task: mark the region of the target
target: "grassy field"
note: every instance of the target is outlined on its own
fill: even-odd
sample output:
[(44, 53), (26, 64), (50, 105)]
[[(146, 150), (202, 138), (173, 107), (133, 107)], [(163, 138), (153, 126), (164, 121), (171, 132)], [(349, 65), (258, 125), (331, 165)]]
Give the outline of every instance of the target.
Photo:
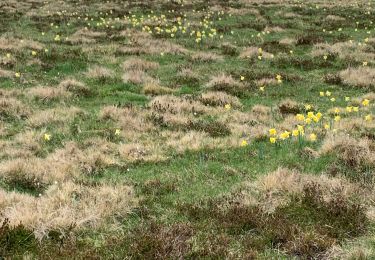
[(374, 35), (375, 5), (374, 1), (214, 0), (207, 1), (193, 0), (116, 1), (82, 0), (43, 1), (39, 0), (1, 0), (0, 8), (0, 259), (321, 259), (375, 259), (375, 39)]

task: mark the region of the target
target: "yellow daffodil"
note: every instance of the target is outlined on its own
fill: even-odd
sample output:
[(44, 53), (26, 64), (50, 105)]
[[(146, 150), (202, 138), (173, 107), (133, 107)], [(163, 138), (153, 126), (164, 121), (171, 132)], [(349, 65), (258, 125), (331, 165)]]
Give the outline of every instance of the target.
[(292, 131), (292, 135), (296, 137), (299, 136), (299, 130), (297, 129), (298, 130), (294, 130)]
[(274, 144), (274, 142), (275, 144), (277, 139), (274, 137), (270, 137), (269, 141), (270, 139), (270, 143)]
[(305, 116), (301, 114), (297, 114), (296, 117), (298, 121), (304, 121), (305, 120)]
[(46, 141), (50, 141), (51, 139), (51, 135), (47, 133), (45, 133), (44, 136), (44, 140)]
[(334, 120), (337, 122), (341, 120), (341, 116), (338, 115), (334, 117)]
[(274, 128), (270, 129), (269, 130), (269, 134), (272, 136), (276, 136), (277, 134), (277, 130)]
[(121, 131), (120, 129), (116, 129), (115, 131), (115, 135), (118, 136), (120, 135)]
[(241, 144), (239, 145), (242, 147), (248, 146), (248, 142), (246, 140), (242, 140)]
[(309, 140), (313, 142), (314, 142), (318, 139), (317, 138), (316, 134), (312, 133), (309, 135)]
[(290, 134), (290, 132), (286, 131), (284, 131), (284, 132), (280, 134), (280, 139), (284, 140), (289, 138)]
[(354, 112), (358, 112), (359, 111), (359, 107), (354, 106), (353, 109)]
[(326, 94), (322, 91), (319, 93), (321, 97), (324, 97), (325, 95)]
[(16, 78), (19, 78), (21, 76), (19, 72), (16, 72), (15, 75)]
[(231, 109), (231, 105), (230, 104), (226, 104), (225, 107), (226, 110), (230, 110)]
[(330, 129), (330, 126), (327, 122), (324, 126), (325, 129), (328, 130)]
[(372, 115), (366, 115), (365, 117), (365, 121), (372, 121)]
[(362, 102), (363, 107), (364, 106), (368, 106), (370, 102), (368, 99), (364, 99)]

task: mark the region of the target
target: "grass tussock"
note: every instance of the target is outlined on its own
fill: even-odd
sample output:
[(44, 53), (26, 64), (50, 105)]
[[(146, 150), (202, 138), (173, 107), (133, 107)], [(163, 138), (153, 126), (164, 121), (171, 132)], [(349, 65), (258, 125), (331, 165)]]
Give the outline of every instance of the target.
[(349, 68), (345, 70), (340, 72), (339, 75), (343, 84), (347, 85), (361, 88), (365, 88), (374, 90), (375, 88), (375, 70), (374, 68), (366, 67), (361, 67), (357, 68)]
[(210, 81), (206, 84), (206, 88), (210, 90), (228, 92), (227, 93), (235, 95), (239, 95), (244, 92), (245, 88), (243, 84), (237, 81), (230, 75), (228, 75), (223, 73), (216, 76), (211, 77)]

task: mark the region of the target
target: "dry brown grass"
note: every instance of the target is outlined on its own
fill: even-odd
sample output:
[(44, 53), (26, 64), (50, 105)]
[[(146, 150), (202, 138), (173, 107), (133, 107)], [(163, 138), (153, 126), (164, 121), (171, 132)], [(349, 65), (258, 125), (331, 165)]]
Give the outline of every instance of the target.
[(8, 70), (6, 70), (0, 69), (0, 78), (12, 78), (14, 74), (14, 73)]
[(258, 47), (247, 47), (240, 53), (239, 57), (243, 59), (250, 58), (258, 58), (258, 56), (262, 56), (262, 58), (267, 59), (271, 59), (273, 58), (273, 54), (269, 53), (265, 51), (260, 52)]
[(166, 95), (160, 96), (154, 98), (148, 105), (155, 111), (163, 113), (167, 112), (173, 114), (185, 114), (183, 113), (192, 114), (196, 113), (201, 114), (207, 112), (207, 108), (201, 103), (197, 101), (190, 99), (182, 97), (178, 97), (170, 95)]
[(85, 84), (72, 78), (68, 78), (59, 83), (58, 87), (63, 89), (74, 94), (74, 95), (81, 96), (85, 96), (89, 95), (91, 91), (90, 90)]
[(30, 109), (20, 101), (14, 98), (2, 97), (0, 97), (0, 115), (6, 117), (25, 117), (30, 114)]
[(366, 67), (360, 67), (358, 68), (349, 68), (345, 70), (340, 72), (339, 75), (342, 81), (345, 85), (348, 85), (363, 88), (375, 89), (375, 70), (374, 68)]
[(147, 95), (153, 95), (151, 96), (160, 95), (164, 95), (173, 93), (175, 90), (173, 89), (161, 86), (155, 82), (147, 82), (143, 87), (142, 92)]
[(131, 70), (126, 72), (125, 72), (122, 77), (122, 79), (124, 83), (141, 84), (149, 84), (147, 83), (154, 84), (158, 84), (158, 80), (155, 79), (150, 76), (145, 72), (141, 70)]
[(223, 61), (223, 57), (214, 53), (210, 52), (197, 52), (191, 55), (191, 60), (194, 62), (208, 62)]
[(154, 70), (159, 68), (159, 64), (155, 62), (153, 62), (138, 58), (131, 58), (127, 60), (122, 64), (122, 68), (126, 71), (132, 70), (132, 71), (136, 70), (145, 71)]
[(95, 43), (97, 38), (100, 38), (106, 35), (106, 33), (102, 32), (95, 32), (84, 28), (77, 31), (72, 35), (68, 37), (68, 42), (70, 42), (72, 44), (90, 44)]
[(51, 124), (63, 126), (65, 122), (66, 123), (73, 120), (76, 116), (83, 115), (85, 114), (83, 110), (79, 108), (75, 107), (57, 107), (59, 108), (54, 108), (38, 111), (37, 111), (28, 118), (27, 121), (28, 124), (33, 127), (38, 127), (47, 126)]
[(77, 229), (97, 227), (109, 222), (115, 223), (115, 217), (125, 217), (133, 207), (137, 205), (137, 200), (131, 187), (124, 185), (118, 185), (112, 186), (106, 185), (102, 185), (95, 187), (83, 186), (69, 182), (64, 183), (51, 186), (41, 197), (35, 197), (28, 195), (15, 192), (7, 192), (0, 189), (0, 206), (2, 210), (1, 221), (8, 219), (11, 226), (16, 226), (20, 224), (33, 231), (35, 236), (40, 240), (48, 236), (51, 230), (59, 231), (63, 234), (72, 228)]
[(237, 97), (230, 95), (224, 92), (216, 91), (209, 91), (211, 92), (202, 93), (200, 97), (200, 101), (204, 104), (214, 106), (224, 106), (228, 104), (230, 104), (232, 107), (237, 108), (241, 107), (242, 105), (240, 101)]
[(52, 101), (68, 99), (70, 96), (71, 98), (71, 93), (61, 88), (55, 87), (42, 86), (38, 86), (38, 87), (29, 88), (27, 92), (30, 97), (42, 100), (43, 101)]
[(223, 73), (216, 76), (211, 77), (210, 81), (206, 84), (206, 88), (217, 91), (223, 91), (232, 94), (239, 94), (239, 93), (244, 91), (244, 85), (241, 83), (237, 81), (230, 75), (228, 75)]
[(330, 135), (325, 138), (323, 143), (319, 151), (320, 155), (329, 154), (334, 154), (340, 158), (346, 165), (350, 167), (357, 168), (366, 165), (375, 165), (375, 152), (373, 148), (372, 142), (368, 139), (363, 138), (359, 139), (356, 139), (347, 135), (340, 135), (335, 135), (337, 136)]
[(114, 78), (115, 75), (113, 71), (105, 67), (95, 65), (95, 66), (90, 67), (86, 73), (85, 72), (86, 77), (103, 81), (105, 80)]

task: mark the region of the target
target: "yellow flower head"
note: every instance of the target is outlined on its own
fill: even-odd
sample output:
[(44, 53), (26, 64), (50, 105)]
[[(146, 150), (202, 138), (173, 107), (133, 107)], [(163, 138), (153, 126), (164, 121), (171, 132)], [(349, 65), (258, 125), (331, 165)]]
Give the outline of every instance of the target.
[(328, 96), (331, 96), (331, 92), (330, 91), (326, 91), (325, 95), (326, 93), (326, 96), (330, 97)]
[(231, 105), (230, 104), (226, 104), (225, 107), (226, 110), (230, 110), (231, 109)]
[(345, 97), (345, 101), (348, 101), (346, 102), (350, 101), (350, 97)]
[(330, 129), (330, 125), (328, 123), (324, 125), (324, 127), (327, 131), (328, 130)]
[(313, 142), (314, 142), (318, 139), (317, 138), (316, 134), (312, 133), (309, 135), (309, 140)]
[(120, 135), (121, 131), (120, 129), (116, 129), (115, 132), (116, 137), (117, 136)]
[(309, 110), (313, 107), (309, 104), (306, 104), (305, 106), (305, 110)]
[(338, 115), (334, 117), (334, 120), (337, 122), (341, 120), (341, 117)]
[(372, 121), (372, 115), (366, 115), (365, 117), (365, 121)]
[(274, 137), (270, 137), (269, 141), (270, 139), (270, 143), (274, 144), (274, 142), (275, 144), (277, 139)]
[(356, 112), (360, 111), (359, 110), (359, 107), (353, 107), (353, 111)]
[(351, 106), (347, 106), (346, 109), (347, 112), (350, 113), (353, 111), (353, 107)]
[(276, 136), (277, 134), (277, 130), (273, 128), (271, 129), (269, 129), (269, 134), (272, 136)]
[(364, 106), (368, 106), (370, 102), (368, 99), (364, 99), (362, 102), (363, 107)]
[(248, 142), (246, 140), (242, 140), (241, 144), (239, 145), (242, 147), (244, 147), (248, 145)]
[(284, 140), (289, 138), (290, 134), (290, 132), (286, 131), (284, 131), (284, 132), (280, 134), (280, 139)]
[(240, 77), (241, 81), (242, 81), (246, 78), (243, 76)]
[(322, 113), (320, 112), (319, 111), (316, 115), (316, 116), (318, 119), (319, 121), (322, 117)]
[(292, 133), (292, 135), (296, 137), (297, 136), (299, 136), (299, 130), (297, 129), (298, 130), (293, 130)]
[(297, 114), (296, 117), (298, 121), (304, 121), (305, 120), (305, 116), (301, 114)]
[(307, 117), (311, 119), (312, 118), (314, 117), (314, 112), (308, 112), (307, 115)]
[(51, 135), (47, 133), (45, 133), (44, 136), (44, 140), (46, 141), (50, 141), (51, 137)]
[(312, 120), (310, 118), (306, 118), (305, 121), (307, 124), (310, 124)]
[(324, 97), (325, 95), (326, 94), (322, 91), (318, 93), (321, 95), (319, 96)]

